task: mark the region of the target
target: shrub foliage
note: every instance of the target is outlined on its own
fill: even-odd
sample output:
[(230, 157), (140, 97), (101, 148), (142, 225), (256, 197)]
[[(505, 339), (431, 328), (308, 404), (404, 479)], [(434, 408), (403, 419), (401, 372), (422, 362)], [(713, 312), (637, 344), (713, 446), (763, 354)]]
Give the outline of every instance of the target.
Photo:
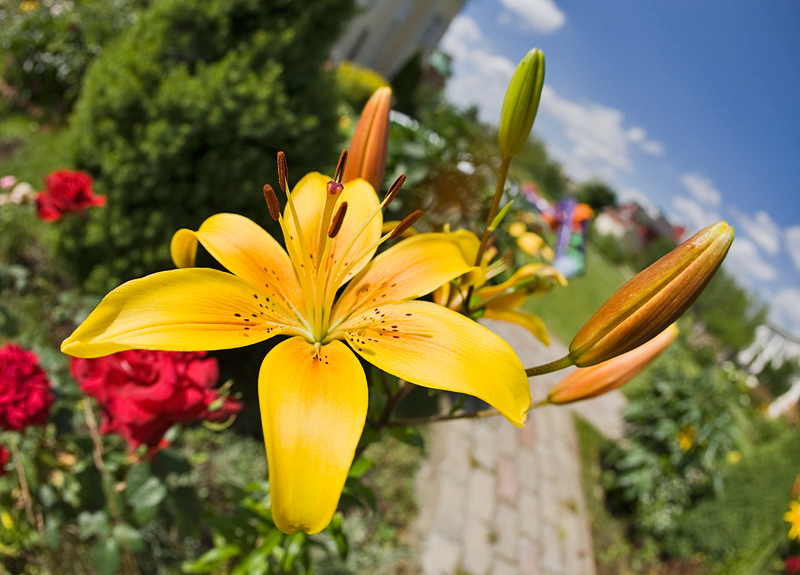
[(235, 212), (262, 220), (266, 213), (260, 188), (268, 181), (276, 182), (274, 157), (280, 147), (287, 153), (294, 181), (308, 170), (336, 162), (336, 98), (332, 80), (321, 71), (328, 44), (334, 41), (352, 8), (351, 0), (212, 0), (204, 2), (165, 0), (155, 3), (92, 64), (71, 122), (76, 146), (76, 166), (95, 175), (97, 192), (108, 196), (106, 213), (71, 223), (61, 246), (67, 261), (73, 262), (76, 278), (91, 290), (104, 291), (128, 279), (171, 266), (168, 241), (179, 227), (196, 228), (206, 217), (219, 212)]

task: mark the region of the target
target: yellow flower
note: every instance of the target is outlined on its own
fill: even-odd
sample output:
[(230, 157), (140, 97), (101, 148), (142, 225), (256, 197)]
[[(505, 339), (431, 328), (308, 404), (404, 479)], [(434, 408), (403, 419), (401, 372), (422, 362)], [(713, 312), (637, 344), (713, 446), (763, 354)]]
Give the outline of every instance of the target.
[[(392, 190), (381, 203), (371, 185), (359, 178), (343, 186), (316, 172), (305, 176), (288, 196), (286, 210), (282, 216), (273, 191), (265, 189), (271, 215), (280, 221), (287, 252), (264, 230), (246, 217), (221, 213), (206, 220), (196, 232), (182, 228), (173, 237), (171, 251), (178, 268), (129, 282), (112, 291), (62, 345), (63, 352), (80, 357), (96, 357), (134, 348), (188, 351), (236, 348), (260, 342), (277, 335), (290, 336), (267, 353), (258, 376), (259, 400), (268, 461), (273, 519), (285, 533), (321, 531), (334, 513), (365, 422), (368, 399), (367, 381), (358, 356), (383, 370), (421, 386), (470, 394), (490, 403), (515, 425), (522, 427), (530, 402), (529, 384), (522, 365), (508, 344), (488, 330), (457, 313), (433, 303), (413, 300), (471, 270), (456, 244), (444, 234), (417, 234), (372, 259), (380, 243), (399, 234), (401, 228), (381, 237), (382, 208), (393, 196)], [(231, 273), (193, 267), (198, 242)]]
[(740, 452), (737, 450), (733, 450), (728, 452), (726, 456), (726, 460), (729, 464), (734, 465), (738, 464), (741, 460), (742, 457)]
[(789, 539), (795, 539), (800, 540), (800, 502), (796, 501), (790, 501), (790, 511), (786, 512), (783, 517), (785, 521), (789, 522), (791, 526), (788, 535)]
[[(516, 323), (527, 329), (545, 345), (549, 345), (549, 335), (543, 321), (537, 316), (520, 309), (530, 295), (547, 293), (553, 281), (566, 286), (566, 279), (551, 266), (543, 264), (529, 264), (517, 269), (510, 279), (498, 285), (486, 285), (487, 281), (509, 268), (510, 263), (503, 259), (494, 260), (497, 253), (496, 248), (489, 248), (484, 253), (481, 264), (454, 282), (443, 285), (434, 292), (434, 301), (456, 310), (461, 309), (465, 297), (470, 287), (474, 288), (473, 299), (470, 309), (480, 311), (483, 317)], [(446, 227), (445, 234), (457, 242), (466, 261), (473, 262), (477, 256), (480, 240), (475, 234), (466, 230), (459, 230), (451, 233)]]
[(684, 451), (689, 451), (693, 445), (693, 441), (696, 434), (696, 430), (690, 425), (687, 425), (677, 434), (676, 439), (678, 441), (680, 448)]

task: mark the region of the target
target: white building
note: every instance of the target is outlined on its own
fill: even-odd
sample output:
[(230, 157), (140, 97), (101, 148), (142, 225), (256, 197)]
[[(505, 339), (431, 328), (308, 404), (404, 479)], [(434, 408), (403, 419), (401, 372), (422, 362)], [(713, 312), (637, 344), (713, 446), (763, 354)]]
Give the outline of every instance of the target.
[(410, 58), (419, 52), (423, 66), (444, 34), (451, 21), (462, 8), (466, 0), (360, 0), (361, 13), (351, 21), (342, 37), (332, 49), (333, 61), (349, 60), (376, 71), (387, 79), (391, 79)]

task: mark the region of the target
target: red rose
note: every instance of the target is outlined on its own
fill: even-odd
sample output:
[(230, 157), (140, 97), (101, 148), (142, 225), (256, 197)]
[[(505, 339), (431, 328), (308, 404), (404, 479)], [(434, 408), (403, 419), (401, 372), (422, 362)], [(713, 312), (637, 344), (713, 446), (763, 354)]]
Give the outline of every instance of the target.
[(39, 193), (37, 197), (37, 206), (39, 217), (44, 221), (52, 221), (60, 219), (61, 215), (66, 212), (79, 212), (94, 206), (103, 206), (106, 200), (105, 196), (95, 195), (92, 191), (92, 178), (84, 172), (78, 171), (60, 170), (52, 173), (46, 178), (46, 192)]
[(4, 446), (0, 446), (0, 477), (6, 474), (5, 465), (9, 462), (10, 458), (10, 453), (8, 449)]
[(25, 350), (13, 344), (6, 344), (0, 348), (0, 429), (21, 431), (30, 425), (43, 425), (47, 422), (49, 409), (53, 401), (50, 383), (45, 373), (38, 364), (38, 358), (33, 352)]
[(226, 398), (218, 409), (210, 410), (209, 406), (219, 398), (215, 385), (218, 379), (218, 368), (216, 359), (205, 359), (205, 352), (186, 353), (138, 350), (130, 350), (95, 359), (72, 358), (71, 371), (85, 393), (97, 399), (103, 411), (101, 433), (118, 433), (134, 448), (143, 444), (156, 449), (167, 430), (175, 423), (186, 423), (197, 420), (224, 421), (242, 408), (241, 403), (231, 398)]
[(800, 557), (796, 556), (790, 556), (785, 559), (785, 566), (784, 564), (785, 572), (789, 575), (795, 575), (800, 573)]

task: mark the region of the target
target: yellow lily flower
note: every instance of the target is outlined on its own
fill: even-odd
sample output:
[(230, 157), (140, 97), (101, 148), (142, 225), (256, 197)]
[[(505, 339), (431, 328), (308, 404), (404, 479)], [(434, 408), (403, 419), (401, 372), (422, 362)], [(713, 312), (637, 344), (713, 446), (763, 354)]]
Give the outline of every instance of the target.
[(788, 535), (789, 539), (796, 539), (800, 542), (800, 501), (790, 501), (790, 510), (783, 515), (783, 519), (790, 524), (790, 529)]
[[(461, 308), (470, 286), (474, 288), (472, 309), (481, 311), (482, 317), (516, 323), (525, 328), (544, 344), (549, 346), (549, 335), (543, 321), (536, 315), (520, 309), (530, 295), (546, 293), (553, 281), (566, 285), (566, 279), (551, 266), (544, 264), (529, 264), (518, 268), (509, 280), (496, 285), (486, 285), (487, 280), (508, 269), (510, 264), (502, 259), (493, 261), (498, 252), (495, 248), (488, 248), (483, 255), (481, 265), (474, 268), (456, 281), (442, 285), (432, 294), (435, 302), (457, 310)], [(475, 234), (466, 230), (458, 230), (454, 232), (444, 229), (447, 235), (457, 242), (466, 261), (476, 261), (480, 240)]]
[[(282, 216), (272, 188), (264, 189), (271, 215), (280, 222), (287, 250), (252, 220), (233, 214), (218, 214), (206, 220), (197, 231), (180, 229), (171, 240), (172, 257), (179, 269), (162, 272), (129, 282), (112, 291), (62, 345), (63, 352), (80, 357), (95, 357), (133, 348), (188, 351), (234, 348), (260, 342), (277, 335), (290, 336), (267, 353), (258, 376), (259, 400), (268, 461), (273, 519), (283, 532), (319, 532), (329, 523), (336, 507), (367, 416), (368, 391), (366, 377), (358, 357), (413, 384), (473, 395), (493, 405), (513, 424), (522, 428), (530, 403), (530, 389), (522, 364), (508, 344), (483, 327), (453, 311), (429, 302), (411, 301), (472, 270), (455, 243), (444, 234), (420, 234), (400, 242), (373, 259), (379, 243), (401, 234), (404, 225), (381, 237), (382, 209), (395, 194), (394, 186), (381, 203), (369, 182), (357, 179), (343, 186), (316, 172), (305, 176), (287, 196), (287, 206)], [(231, 273), (193, 267), (198, 242)]]

